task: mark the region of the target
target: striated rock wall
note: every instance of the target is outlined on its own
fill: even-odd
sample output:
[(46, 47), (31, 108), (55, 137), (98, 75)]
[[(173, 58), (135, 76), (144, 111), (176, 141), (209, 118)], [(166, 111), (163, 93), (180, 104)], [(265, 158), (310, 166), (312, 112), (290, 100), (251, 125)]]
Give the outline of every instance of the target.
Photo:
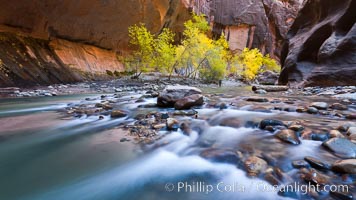
[(78, 81), (107, 79), (106, 69), (117, 70), (123, 70), (123, 66), (117, 60), (114, 52), (83, 44), (70, 42), (65, 40), (57, 39), (51, 41), (22, 36), (10, 33), (0, 33), (0, 87), (11, 86), (20, 86), (25, 87), (37, 84), (46, 84), (76, 82)]
[(279, 82), (282, 84), (286, 84), (310, 86), (356, 85), (356, 14), (355, 10), (356, 6), (356, 0), (344, 0), (340, 1), (328, 0), (308, 0), (293, 24), (288, 34), (288, 39), (286, 44), (283, 49), (282, 56), (283, 67)]
[[(232, 50), (241, 51), (244, 47), (254, 48), (258, 48), (264, 53), (268, 53), (274, 58), (279, 60), (282, 44), (287, 35), (288, 30), (295, 18), (304, 1), (302, 0), (291, 0), (287, 1), (273, 0), (213, 0), (209, 1), (201, 0), (196, 0), (196, 11), (205, 14), (213, 24), (213, 33), (218, 38), (223, 32), (229, 41), (230, 47)], [(209, 5), (210, 9), (206, 9)]]
[(28, 86), (36, 84), (49, 84), (53, 83), (81, 81), (89, 79), (100, 79), (104, 77), (106, 70), (124, 71), (122, 64), (117, 61), (117, 55), (122, 55), (129, 49), (127, 28), (131, 25), (143, 22), (152, 32), (157, 33), (164, 27), (169, 27), (178, 33), (176, 37), (180, 37), (183, 29), (183, 22), (189, 18), (190, 0), (175, 0), (171, 1), (163, 0), (64, 0), (45, 1), (41, 0), (18, 0), (14, 1), (0, 0), (0, 31), (2, 40), (0, 40), (0, 67), (3, 72), (0, 76), (0, 87), (17, 85)]

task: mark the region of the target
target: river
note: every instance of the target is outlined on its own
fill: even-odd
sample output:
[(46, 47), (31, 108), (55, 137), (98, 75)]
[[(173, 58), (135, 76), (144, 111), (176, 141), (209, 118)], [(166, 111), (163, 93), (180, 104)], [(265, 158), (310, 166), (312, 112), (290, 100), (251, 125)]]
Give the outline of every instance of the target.
[[(100, 94), (88, 94), (47, 97), (7, 99), (0, 99), (0, 199), (23, 200), (54, 200), (75, 199), (79, 200), (156, 199), (263, 199), (290, 199), (279, 195), (277, 191), (261, 176), (253, 177), (247, 176), (242, 164), (234, 164), (230, 162), (215, 162), (200, 156), (206, 149), (229, 149), (252, 155), (266, 153), (277, 159), (274, 164), (283, 170), (287, 176), (298, 180), (298, 170), (291, 167), (291, 160), (301, 160), (306, 156), (313, 156), (323, 160), (333, 162), (338, 158), (321, 147), (321, 141), (305, 140), (298, 146), (282, 143), (269, 132), (255, 127), (229, 127), (220, 125), (223, 120), (229, 118), (239, 119), (244, 122), (251, 120), (270, 118), (287, 120), (306, 119), (313, 120), (313, 124), (322, 127), (326, 119), (322, 117), (316, 120), (308, 114), (279, 111), (268, 112), (250, 111), (247, 106), (222, 110), (206, 106), (196, 110), (200, 118), (180, 117), (179, 120), (189, 120), (193, 131), (189, 135), (183, 134), (182, 130), (168, 132), (163, 130), (159, 132), (160, 138), (153, 143), (141, 145), (125, 130), (118, 126), (123, 123), (128, 124), (133, 123), (133, 115), (144, 111), (137, 106), (157, 101), (151, 98), (139, 103), (132, 101), (140, 96), (132, 92), (120, 97), (123, 101), (120, 106), (130, 112), (129, 117), (113, 119), (107, 114), (100, 121), (96, 115), (86, 116), (68, 117), (63, 110), (70, 105), (100, 102)], [(280, 184), (288, 184), (294, 181), (287, 178)], [(156, 111), (164, 113), (171, 109), (156, 109)], [(330, 126), (339, 120), (327, 122)], [(226, 100), (232, 97), (221, 97)], [(89, 98), (95, 100), (85, 101)]]

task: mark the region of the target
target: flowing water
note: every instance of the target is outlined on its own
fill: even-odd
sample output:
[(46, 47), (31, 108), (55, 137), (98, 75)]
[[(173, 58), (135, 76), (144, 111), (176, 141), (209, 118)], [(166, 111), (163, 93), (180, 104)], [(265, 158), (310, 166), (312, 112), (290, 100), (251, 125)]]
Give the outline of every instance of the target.
[[(221, 110), (214, 108), (205, 108), (197, 109), (201, 119), (179, 118), (189, 121), (193, 131), (188, 135), (183, 134), (181, 130), (174, 132), (160, 131), (161, 139), (142, 148), (134, 143), (134, 139), (117, 126), (122, 123), (131, 123), (134, 113), (143, 112), (136, 107), (141, 104), (153, 103), (156, 99), (147, 99), (142, 103), (134, 103), (130, 100), (139, 97), (132, 94), (122, 97), (122, 107), (131, 112), (128, 118), (111, 119), (109, 115), (99, 121), (97, 116), (83, 116), (72, 118), (65, 117), (61, 111), (70, 104), (86, 104), (85, 98), (95, 98), (101, 95), (96, 94), (38, 98), (12, 99), (0, 100), (0, 199), (19, 199), (24, 200), (53, 199), (63, 200), (75, 199), (80, 200), (159, 199), (288, 199), (277, 194), (276, 190), (266, 191), (269, 184), (261, 177), (248, 177), (245, 171), (234, 164), (213, 162), (199, 156), (203, 151), (210, 148), (223, 149), (259, 154), (266, 152), (278, 158), (275, 165), (280, 167), (292, 177), (297, 173), (290, 165), (291, 160), (302, 159), (306, 156), (314, 156), (332, 161), (337, 159), (320, 147), (320, 141), (303, 140), (300, 146), (292, 146), (279, 142), (272, 133), (254, 128), (236, 128), (220, 126), (220, 122), (226, 118), (233, 118), (245, 121), (252, 119), (277, 118), (286, 120), (307, 117), (301, 114), (282, 112), (253, 112), (243, 108)], [(119, 142), (123, 137), (130, 138), (131, 142)], [(94, 102), (99, 101), (98, 97)]]

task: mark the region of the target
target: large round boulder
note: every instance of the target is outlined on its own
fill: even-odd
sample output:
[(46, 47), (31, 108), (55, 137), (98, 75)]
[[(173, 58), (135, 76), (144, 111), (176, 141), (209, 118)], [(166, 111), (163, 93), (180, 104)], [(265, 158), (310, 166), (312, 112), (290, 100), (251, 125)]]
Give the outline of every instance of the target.
[(174, 107), (175, 103), (179, 100), (183, 99), (185, 97), (196, 94), (201, 94), (202, 92), (201, 90), (195, 87), (185, 86), (178, 85), (176, 86), (167, 86), (160, 94), (157, 99), (157, 105), (160, 107)]

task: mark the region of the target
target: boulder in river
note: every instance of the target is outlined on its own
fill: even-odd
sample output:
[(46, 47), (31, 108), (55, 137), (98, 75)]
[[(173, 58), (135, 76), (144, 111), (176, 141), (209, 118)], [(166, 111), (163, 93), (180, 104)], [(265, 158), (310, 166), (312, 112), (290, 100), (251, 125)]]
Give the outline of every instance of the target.
[(168, 118), (166, 122), (167, 129), (173, 131), (177, 131), (179, 127), (179, 121), (177, 119), (173, 118)]
[(247, 171), (250, 176), (255, 176), (261, 173), (264, 173), (266, 170), (268, 166), (267, 162), (264, 160), (256, 156), (250, 156), (244, 163), (244, 165)]
[(259, 125), (259, 126), (261, 129), (265, 129), (268, 126), (286, 126), (282, 121), (271, 119), (265, 119), (261, 121)]
[(338, 156), (342, 158), (355, 158), (356, 156), (356, 144), (352, 143), (350, 140), (343, 138), (333, 138), (326, 141), (322, 144), (322, 145), (334, 153)]
[(326, 110), (328, 108), (328, 104), (324, 102), (315, 102), (311, 104), (311, 107), (314, 107), (320, 110)]
[(279, 131), (275, 136), (281, 140), (288, 143), (295, 145), (299, 145), (301, 142), (298, 137), (297, 133), (294, 131), (289, 129), (286, 129)]
[(348, 106), (338, 103), (335, 103), (330, 106), (332, 109), (339, 110), (347, 110), (348, 108)]
[(189, 109), (194, 106), (199, 106), (203, 105), (204, 101), (203, 99), (203, 95), (199, 94), (195, 94), (187, 96), (186, 96), (181, 99), (177, 100), (174, 105), (174, 107), (176, 110), (180, 110)]
[(236, 165), (240, 160), (236, 152), (232, 150), (226, 149), (206, 149), (200, 153), (200, 156), (204, 158), (215, 162), (219, 162), (235, 164)]
[(111, 113), (111, 117), (114, 118), (119, 118), (127, 116), (127, 115), (124, 111), (120, 110), (113, 110)]
[(329, 163), (325, 162), (313, 157), (309, 156), (308, 156), (304, 158), (306, 162), (307, 161), (313, 168), (324, 170), (327, 170), (331, 168), (331, 165)]
[(201, 94), (202, 92), (201, 90), (195, 87), (185, 86), (177, 85), (179, 86), (167, 86), (160, 94), (157, 99), (157, 105), (160, 107), (174, 107), (175, 103), (179, 100), (184, 98), (185, 97), (195, 94)]
[(332, 169), (333, 171), (341, 173), (356, 174), (356, 159), (347, 159), (345, 160), (341, 160), (337, 161), (332, 165)]

